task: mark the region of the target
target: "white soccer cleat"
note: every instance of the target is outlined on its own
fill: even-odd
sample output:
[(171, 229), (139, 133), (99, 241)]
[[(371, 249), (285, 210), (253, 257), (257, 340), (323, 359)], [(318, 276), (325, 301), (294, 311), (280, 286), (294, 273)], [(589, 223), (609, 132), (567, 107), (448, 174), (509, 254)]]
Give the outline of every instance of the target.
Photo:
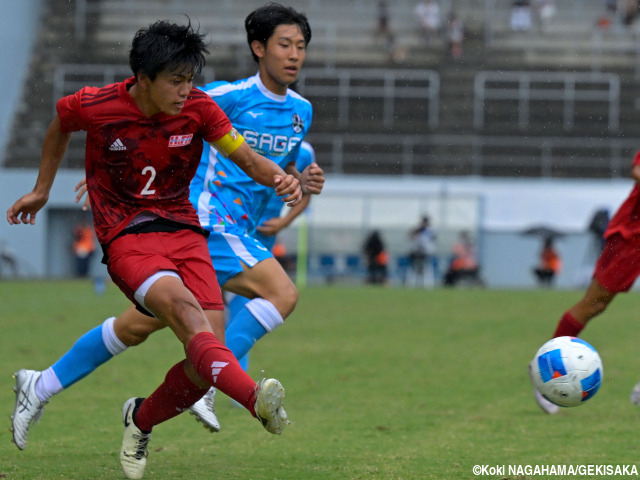
[(640, 406), (640, 383), (639, 383), (634, 386), (630, 395), (630, 399), (631, 403), (635, 404)]
[(283, 403), (285, 395), (285, 390), (279, 381), (275, 379), (263, 379), (259, 384), (255, 406), (255, 411), (264, 428), (271, 433), (276, 434), (281, 434), (283, 429), (289, 422), (287, 415), (283, 407)]
[(145, 433), (140, 430), (134, 422), (133, 417), (134, 413), (142, 402), (143, 398), (131, 398), (124, 403), (123, 410), (123, 422), (125, 427), (123, 441), (119, 457), (123, 472), (128, 479), (142, 479), (144, 474), (148, 453), (148, 444), (152, 433)]
[(534, 397), (536, 402), (541, 409), (547, 414), (552, 415), (558, 413), (559, 407), (545, 398), (536, 388), (531, 377), (531, 366), (529, 365), (528, 369), (529, 375), (532, 385), (534, 392)]
[(13, 414), (11, 417), (12, 425), (13, 440), (19, 449), (24, 450), (26, 446), (29, 428), (32, 423), (36, 423), (42, 416), (44, 406), (49, 402), (40, 400), (35, 393), (35, 384), (40, 377), (42, 372), (31, 370), (22, 369), (13, 374), (16, 379), (16, 386), (12, 389), (16, 394), (15, 406)]
[(203, 424), (203, 426), (212, 432), (220, 432), (220, 424), (215, 413), (214, 406), (215, 388), (211, 387), (204, 396), (189, 408), (189, 412), (194, 415), (197, 421)]

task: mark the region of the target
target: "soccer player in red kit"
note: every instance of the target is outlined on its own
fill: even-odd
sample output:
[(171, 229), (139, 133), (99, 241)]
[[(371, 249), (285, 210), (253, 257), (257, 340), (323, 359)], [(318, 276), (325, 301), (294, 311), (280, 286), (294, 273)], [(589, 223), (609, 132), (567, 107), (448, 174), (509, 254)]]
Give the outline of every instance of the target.
[(285, 172), (275, 163), (255, 153), (235, 130), (224, 113), (204, 92), (193, 88), (192, 82), (204, 65), (205, 46), (202, 35), (191, 27), (160, 21), (135, 33), (130, 54), (130, 65), (135, 77), (101, 88), (86, 87), (75, 94), (59, 99), (57, 113), (46, 132), (39, 174), (33, 191), (21, 197), (6, 213), (9, 224), (34, 224), (39, 210), (44, 206), (73, 131), (87, 131), (85, 169), (95, 228), (111, 278), (139, 309), (165, 322), (184, 345), (186, 358), (169, 370), (163, 383), (147, 399), (131, 398), (123, 407), (125, 429), (120, 459), (124, 473), (129, 478), (142, 478), (146, 464), (147, 448), (152, 427), (177, 415), (203, 396), (210, 386), (214, 386), (244, 406), (272, 433), (280, 433), (288, 421), (283, 407), (284, 389), (276, 379), (265, 379), (258, 386), (242, 369), (233, 355), (217, 338), (224, 339), (223, 302), (207, 247), (205, 235), (189, 197), (189, 186), (200, 160), (204, 141), (213, 144), (257, 182), (271, 187), (292, 206), (302, 199), (298, 180)]
[[(582, 298), (564, 313), (557, 325), (553, 338), (561, 336), (578, 336), (590, 320), (605, 311), (608, 306), (618, 293), (627, 292), (633, 285), (640, 274), (640, 151), (633, 160), (630, 177), (635, 181), (632, 191), (611, 219), (604, 234), (605, 245), (596, 263), (591, 282)], [(535, 397), (538, 404), (546, 413), (553, 414), (558, 411), (558, 407), (544, 398), (534, 387)], [(631, 399), (635, 403), (640, 403), (640, 386), (635, 386)]]

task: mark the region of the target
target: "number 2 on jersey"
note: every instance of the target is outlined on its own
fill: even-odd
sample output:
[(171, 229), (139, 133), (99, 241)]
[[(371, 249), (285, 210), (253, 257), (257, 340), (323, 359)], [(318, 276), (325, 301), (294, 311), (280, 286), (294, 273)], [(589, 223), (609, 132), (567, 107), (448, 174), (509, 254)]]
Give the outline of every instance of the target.
[(140, 193), (142, 195), (151, 195), (155, 194), (155, 189), (150, 188), (156, 176), (156, 170), (151, 166), (146, 166), (142, 171), (143, 176), (149, 173), (150, 177), (145, 186)]

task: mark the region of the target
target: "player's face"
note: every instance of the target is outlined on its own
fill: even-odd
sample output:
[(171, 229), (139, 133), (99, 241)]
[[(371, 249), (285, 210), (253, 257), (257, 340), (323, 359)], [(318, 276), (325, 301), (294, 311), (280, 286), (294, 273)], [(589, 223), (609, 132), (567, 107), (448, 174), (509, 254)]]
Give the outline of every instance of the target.
[(301, 29), (296, 23), (292, 25), (279, 25), (267, 42), (266, 47), (260, 44), (256, 53), (260, 59), (260, 65), (261, 79), (267, 88), (277, 94), (285, 94), (288, 87), (296, 81), (306, 55), (306, 44)]
[(193, 82), (193, 74), (189, 72), (185, 72), (180, 70), (174, 71), (163, 70), (156, 76), (155, 80), (149, 83), (149, 107), (153, 114), (162, 112), (168, 115), (176, 115), (180, 113), (189, 94), (192, 88)]

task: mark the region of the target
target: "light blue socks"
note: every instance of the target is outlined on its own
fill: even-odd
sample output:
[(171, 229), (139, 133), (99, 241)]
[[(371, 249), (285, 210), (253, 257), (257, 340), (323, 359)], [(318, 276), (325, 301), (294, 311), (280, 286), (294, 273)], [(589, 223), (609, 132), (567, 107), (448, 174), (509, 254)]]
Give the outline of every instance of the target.
[(116, 337), (113, 326), (116, 317), (110, 317), (101, 324), (80, 337), (69, 351), (50, 367), (44, 371), (36, 384), (36, 395), (44, 402), (54, 395), (67, 388), (83, 378), (116, 355), (128, 348)]
[[(278, 311), (272, 303), (262, 298), (257, 298), (246, 301), (241, 308), (237, 309), (237, 313), (233, 314), (232, 308), (230, 318), (225, 331), (225, 344), (232, 352), (237, 359), (243, 359), (257, 341), (265, 335), (284, 323), (284, 320)], [(233, 303), (243, 297), (236, 296), (233, 300)]]

